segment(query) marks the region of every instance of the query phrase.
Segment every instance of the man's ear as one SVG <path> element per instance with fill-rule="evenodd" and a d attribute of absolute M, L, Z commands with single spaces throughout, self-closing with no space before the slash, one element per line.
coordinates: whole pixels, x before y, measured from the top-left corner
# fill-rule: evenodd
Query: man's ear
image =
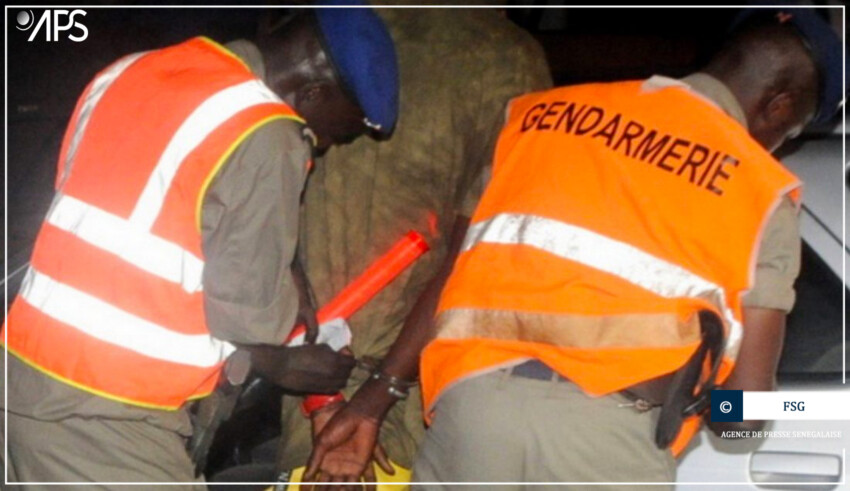
<path fill-rule="evenodd" d="M 326 98 L 329 90 L 328 84 L 321 82 L 310 82 L 301 86 L 296 93 L 297 104 L 314 104 L 321 101 Z"/>
<path fill-rule="evenodd" d="M 776 94 L 770 97 L 765 105 L 761 115 L 764 121 L 765 126 L 772 128 L 783 128 L 793 124 L 795 117 L 795 96 L 790 92 L 784 91 Z"/>

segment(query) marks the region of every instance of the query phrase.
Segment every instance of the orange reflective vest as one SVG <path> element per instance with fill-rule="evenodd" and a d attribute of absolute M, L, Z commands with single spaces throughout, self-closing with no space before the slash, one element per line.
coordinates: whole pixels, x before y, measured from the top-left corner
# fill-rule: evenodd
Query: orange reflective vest
<path fill-rule="evenodd" d="M 513 99 L 496 149 L 492 179 L 472 219 L 468 234 L 438 307 L 438 335 L 423 353 L 421 375 L 426 412 L 430 411 L 441 392 L 459 380 L 532 358 L 539 359 L 592 395 L 607 395 L 681 368 L 700 342 L 697 310 L 712 309 L 725 321 L 727 344 L 719 381 L 731 371 L 742 337 L 741 295 L 752 287 L 760 231 L 784 194 L 796 198 L 800 182 L 748 135 L 747 130 L 717 107 L 682 87 L 653 88 L 635 81 L 565 87 Z"/>
<path fill-rule="evenodd" d="M 235 347 L 211 336 L 205 321 L 202 285 L 204 258 L 201 245 L 200 216 L 204 194 L 213 177 L 243 139 L 266 122 L 280 117 L 304 122 L 249 70 L 236 56 L 207 38 L 196 38 L 172 47 L 125 56 L 98 74 L 80 97 L 60 149 L 55 197 L 35 243 L 31 264 L 18 295 L 7 317 L 8 350 L 29 365 L 58 380 L 110 399 L 147 407 L 175 409 L 189 399 L 205 396 L 215 387 L 222 364 Z"/>

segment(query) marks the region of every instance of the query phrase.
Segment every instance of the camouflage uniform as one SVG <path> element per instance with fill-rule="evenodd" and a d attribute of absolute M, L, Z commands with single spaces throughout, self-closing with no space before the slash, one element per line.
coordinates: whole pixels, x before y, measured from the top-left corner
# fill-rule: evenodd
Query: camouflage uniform
<path fill-rule="evenodd" d="M 401 114 L 394 136 L 385 143 L 362 138 L 350 145 L 333 148 L 310 176 L 304 200 L 301 237 L 305 266 L 321 305 L 330 299 L 411 228 L 424 234 L 432 250 L 349 320 L 354 334 L 352 348 L 358 358 L 382 358 L 394 342 L 408 313 L 443 261 L 456 214 L 471 215 L 483 187 L 485 167 L 489 166 L 508 100 L 516 95 L 549 87 L 552 83 L 542 51 L 528 34 L 509 22 L 500 12 L 488 9 L 378 9 L 395 39 L 401 74 Z M 387 415 L 379 439 L 393 460 L 409 468 L 424 431 L 418 390 L 412 390 L 410 399 L 397 403 Z M 305 464 L 312 447 L 309 421 L 298 412 L 299 398 L 284 397 L 278 466 L 285 471 Z M 345 393 L 349 397 L 368 376 L 364 370 L 355 370 Z"/>

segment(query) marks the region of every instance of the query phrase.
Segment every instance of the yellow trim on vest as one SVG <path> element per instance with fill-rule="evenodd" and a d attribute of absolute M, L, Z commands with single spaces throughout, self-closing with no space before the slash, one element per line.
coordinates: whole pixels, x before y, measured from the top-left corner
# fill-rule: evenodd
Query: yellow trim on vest
<path fill-rule="evenodd" d="M 199 39 L 206 42 L 219 51 L 223 54 L 235 59 L 247 69 L 251 72 L 251 70 L 247 63 L 234 53 L 228 49 L 224 46 L 208 37 L 204 36 L 198 36 Z"/>
<path fill-rule="evenodd" d="M 92 388 L 61 376 L 50 371 L 40 366 L 9 347 L 0 339 L 0 345 L 4 346 L 8 352 L 12 354 L 27 365 L 50 378 L 88 393 L 93 394 L 106 399 L 139 407 L 161 410 L 172 411 L 178 410 L 181 406 L 168 406 L 142 402 L 110 394 L 100 390 Z M 188 400 L 194 400 L 206 397 L 211 393 L 199 394 L 186 399 Z"/>
<path fill-rule="evenodd" d="M 224 164 L 239 145 L 249 136 L 261 126 L 271 121 L 279 119 L 287 119 L 306 124 L 305 120 L 295 115 L 283 115 L 280 114 L 267 117 L 257 122 L 250 127 L 237 138 L 233 142 L 222 155 L 205 179 L 201 188 L 196 205 L 196 226 L 198 231 L 201 232 L 202 218 L 202 205 L 209 186 Z"/>

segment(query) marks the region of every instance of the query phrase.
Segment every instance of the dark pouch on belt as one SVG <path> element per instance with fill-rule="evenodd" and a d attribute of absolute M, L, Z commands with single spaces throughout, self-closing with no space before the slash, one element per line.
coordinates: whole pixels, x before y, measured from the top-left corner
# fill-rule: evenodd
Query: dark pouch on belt
<path fill-rule="evenodd" d="M 193 433 L 187 444 L 187 449 L 194 465 L 196 478 L 202 474 L 206 466 L 209 453 L 214 441 L 216 433 L 220 427 L 232 414 L 243 392 L 243 385 L 250 372 L 250 356 L 246 350 L 238 350 L 229 357 L 224 368 L 224 374 L 217 388 L 206 398 L 196 401 L 190 414 L 193 428 Z"/>
<path fill-rule="evenodd" d="M 685 418 L 695 414 L 700 414 L 709 406 L 711 389 L 715 388 L 715 380 L 723 352 L 724 342 L 724 332 L 721 320 L 713 311 L 703 310 L 698 312 L 701 332 L 701 342 L 697 349 L 683 367 L 678 370 L 674 376 L 665 400 L 662 405 L 656 429 L 655 441 L 658 448 L 665 449 L 670 446 L 678 434 Z M 696 391 L 706 356 L 710 361 L 711 371 L 705 383 Z"/>

